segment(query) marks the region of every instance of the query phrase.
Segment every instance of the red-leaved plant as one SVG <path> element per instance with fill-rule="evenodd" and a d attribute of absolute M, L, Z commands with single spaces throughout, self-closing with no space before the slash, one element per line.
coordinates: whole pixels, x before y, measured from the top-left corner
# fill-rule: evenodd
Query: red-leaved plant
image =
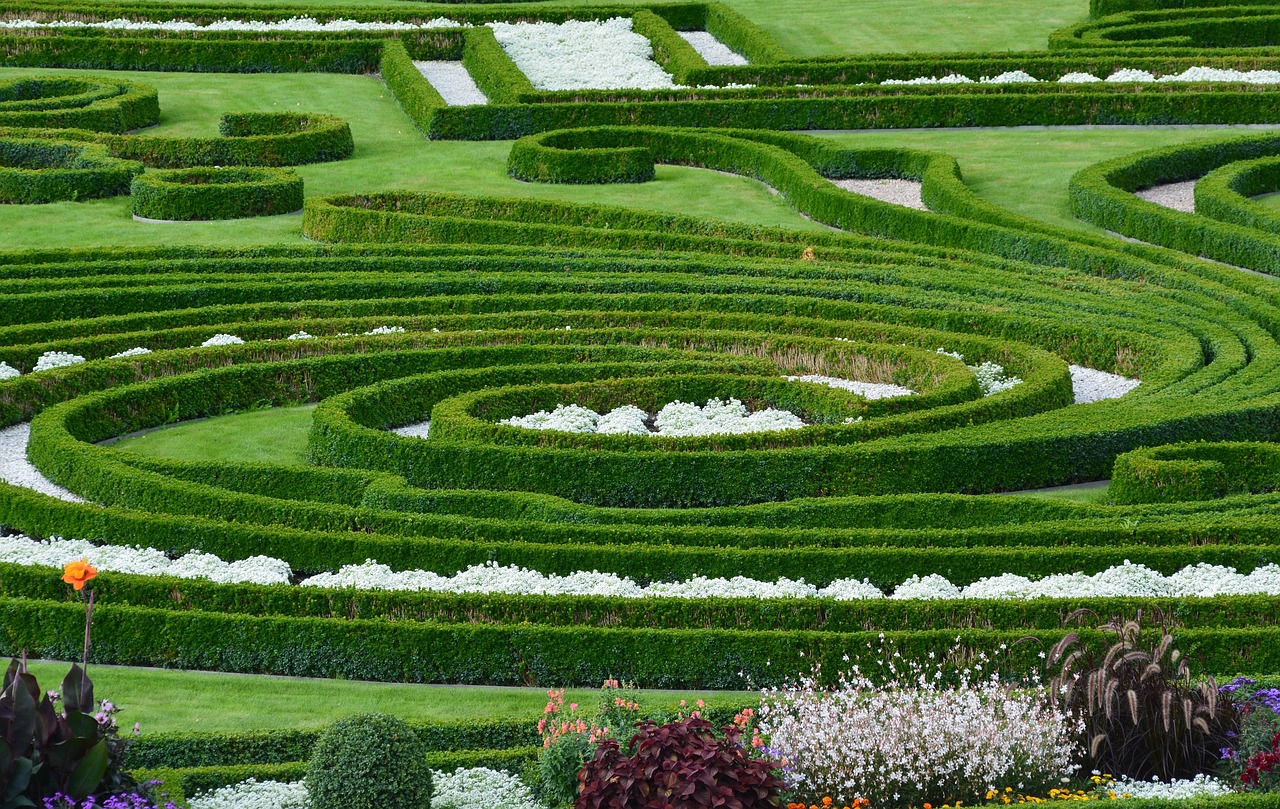
<path fill-rule="evenodd" d="M 628 745 L 628 752 L 623 752 L 616 739 L 605 739 L 579 773 L 580 791 L 574 809 L 701 809 L 714 806 L 726 809 L 762 809 L 780 807 L 781 779 L 774 773 L 772 761 L 751 758 L 740 740 L 740 729 L 727 725 L 718 736 L 712 724 L 696 715 L 664 725 L 644 720 Z"/>

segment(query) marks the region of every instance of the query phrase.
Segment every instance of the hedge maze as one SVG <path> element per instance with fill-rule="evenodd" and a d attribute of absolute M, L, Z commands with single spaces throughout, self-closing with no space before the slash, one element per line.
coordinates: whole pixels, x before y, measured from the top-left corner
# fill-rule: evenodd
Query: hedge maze
<path fill-rule="evenodd" d="M 935 573 L 961 587 L 986 577 L 1095 573 L 1133 561 L 1166 575 L 1202 563 L 1250 572 L 1280 560 L 1280 208 L 1257 198 L 1280 191 L 1280 135 L 1257 130 L 1122 156 L 1082 170 L 1069 184 L 1071 213 L 1093 227 L 1062 227 L 995 204 L 968 187 L 955 158 L 935 151 L 849 147 L 805 130 L 1118 124 L 1277 124 L 1280 93 L 1252 80 L 1059 82 L 1068 74 L 1280 71 L 1280 5 L 1095 0 L 1090 20 L 1054 34 L 1043 51 L 795 58 L 747 16 L 716 2 L 619 6 L 492 3 L 325 8 L 158 4 L 137 8 L 19 0 L 4 7 L 0 41 L 9 67 L 31 68 L 32 77 L 0 82 L 0 201 L 23 205 L 129 194 L 132 214 L 148 220 L 210 220 L 296 212 L 308 245 L 40 250 L 0 255 L 0 361 L 0 426 L 30 425 L 29 462 L 79 502 L 0 482 L 0 525 L 12 533 L 287 562 L 298 579 L 366 561 L 445 574 L 490 561 L 559 575 L 600 570 L 646 583 L 717 577 L 865 580 L 884 591 Z M 392 591 L 239 584 L 104 572 L 99 580 L 94 659 L 105 663 L 392 681 L 551 686 L 623 678 L 651 687 L 730 688 L 773 683 L 818 661 L 833 670 L 882 632 L 906 654 L 1008 646 L 1027 664 L 1063 634 L 1062 618 L 1082 606 L 1104 616 L 1161 611 L 1201 670 L 1227 675 L 1280 671 L 1278 594 L 961 600 L 673 598 Z M 320 113 L 228 113 L 214 138 L 146 133 L 172 103 L 141 83 L 72 77 L 54 70 L 376 73 L 426 139 L 511 141 L 508 176 L 532 184 L 648 183 L 661 165 L 692 166 L 760 180 L 824 230 L 765 227 L 607 205 L 380 188 L 305 197 L 295 166 L 345 160 L 360 148 L 346 121 Z M 607 18 L 630 16 L 677 90 L 536 89 L 483 23 Z M 100 443 L 162 425 L 255 408 L 315 404 L 304 466 L 156 459 Z M 793 431 L 679 438 L 524 430 L 497 422 L 570 402 L 598 410 L 727 397 L 801 414 L 807 426 Z M 58 659 L 78 658 L 84 607 L 49 567 L 0 563 L 0 647 Z M 231 16 L 273 23 L 306 14 L 371 26 L 349 31 L 50 27 L 58 19 L 213 22 Z M 489 103 L 451 107 L 414 65 L 427 60 L 462 62 Z M 1071 365 L 1142 380 L 1120 398 L 1075 405 Z M 927 212 L 848 192 L 833 180 L 917 181 Z M 474 759 L 517 766 L 534 740 L 503 728 L 438 749 L 511 748 Z M 917 395 L 877 400 L 785 378 L 813 374 L 910 387 Z M 1093 502 L 993 495 L 1105 479 L 1108 495 Z M 713 67 L 678 32 L 706 30 L 749 64 Z M 1135 192 L 1194 180 L 1192 213 L 1141 199 Z M 278 740 L 252 764 L 277 777 L 302 755 Z M 986 396 L 972 368 L 992 362 L 1021 383 Z M 228 765 L 230 751 L 192 761 L 176 748 L 140 767 Z M 46 352 L 67 352 L 88 361 L 35 371 Z M 427 440 L 391 430 L 430 420 Z M 1034 81 L 978 82 L 1016 70 Z M 900 83 L 953 74 L 974 82 Z"/>

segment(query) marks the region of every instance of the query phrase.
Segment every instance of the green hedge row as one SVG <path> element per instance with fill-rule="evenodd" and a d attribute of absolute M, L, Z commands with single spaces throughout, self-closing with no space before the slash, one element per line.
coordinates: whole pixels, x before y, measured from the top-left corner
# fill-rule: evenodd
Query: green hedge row
<path fill-rule="evenodd" d="M 1178 628 L 1236 628 L 1277 625 L 1274 596 L 1220 596 L 1209 598 L 1095 598 L 1011 600 L 871 600 L 716 598 L 632 598 L 601 596 L 546 596 L 387 591 L 236 584 L 103 572 L 95 581 L 95 591 L 103 602 L 178 611 L 193 610 L 281 617 L 433 622 L 441 624 L 475 624 L 569 626 L 651 629 L 710 627 L 748 631 L 777 630 L 852 632 L 865 631 L 932 631 L 957 626 L 1013 631 L 1057 630 L 1072 611 L 1085 606 L 1101 616 L 1160 614 Z M 0 567 L 0 595 L 72 603 L 80 601 L 51 568 L 3 563 Z M 461 747 L 503 747 L 492 740 L 454 744 Z"/>
<path fill-rule="evenodd" d="M 655 178 L 655 162 L 653 152 L 645 146 L 631 146 L 587 134 L 590 130 L 570 130 L 544 133 L 523 138 L 513 144 L 508 158 L 507 171 L 512 178 L 530 182 L 599 184 L 610 183 L 641 183 Z"/>
<path fill-rule="evenodd" d="M 1093 48 L 1112 46 L 1132 47 L 1136 44 L 1152 47 L 1243 48 L 1263 48 L 1272 49 L 1280 43 L 1280 16 L 1274 4 L 1263 5 L 1246 2 L 1229 6 L 1195 6 L 1128 11 L 1096 18 L 1056 31 L 1050 35 L 1048 43 L 1050 50 L 1084 47 Z"/>
<path fill-rule="evenodd" d="M 1230 264 L 1270 273 L 1280 272 L 1280 236 L 1194 214 L 1185 213 L 1139 199 L 1132 193 L 1152 186 L 1195 179 L 1225 165 L 1280 154 L 1280 137 L 1268 135 L 1228 139 L 1145 151 L 1100 163 L 1078 172 L 1069 183 L 1071 212 L 1081 219 L 1129 237 Z"/>
<path fill-rule="evenodd" d="M 1234 495 L 1272 492 L 1280 488 L 1280 449 L 1269 443 L 1186 443 L 1141 449 L 1118 457 L 1109 491 L 1110 497 L 1118 503 L 1152 503 L 1215 499 Z"/>
<path fill-rule="evenodd" d="M 113 158 L 102 146 L 52 141 L 0 138 L 0 203 L 34 204 L 115 196 L 128 192 L 130 182 L 143 171 L 142 163 Z"/>
<path fill-rule="evenodd" d="M 1206 175 L 1195 184 L 1195 208 L 1197 213 L 1221 221 L 1280 235 L 1280 216 L 1269 206 L 1258 202 L 1251 198 L 1280 190 L 1280 156 L 1229 164 Z"/>
<path fill-rule="evenodd" d="M 516 65 L 499 44 L 492 29 L 485 25 L 467 30 L 462 63 L 490 104 L 518 104 L 522 95 L 533 93 L 535 89 L 530 81 Z"/>
<path fill-rule="evenodd" d="M 54 77 L 36 77 L 0 82 L 0 93 L 13 96 L 15 100 L 34 101 L 47 98 L 47 103 L 23 105 L 17 108 L 0 107 L 0 128 L 76 128 L 101 132 L 120 133 L 156 124 L 159 119 L 158 97 L 154 88 L 132 82 Z"/>
<path fill-rule="evenodd" d="M 1008 645 L 1007 657 L 996 662 L 1001 670 L 1027 670 L 1038 666 L 1038 654 L 1063 636 L 1063 630 L 1037 632 L 1037 642 L 1025 642 L 1026 633 L 962 629 L 908 632 L 833 632 L 605 629 L 585 627 L 494 626 L 266 617 L 152 609 L 102 603 L 94 612 L 96 636 L 90 659 L 102 663 L 383 681 L 555 686 L 594 685 L 612 677 L 650 688 L 739 689 L 780 684 L 787 677 L 819 665 L 828 678 L 862 660 L 881 659 L 880 639 L 907 658 L 923 659 L 931 652 L 943 661 Z M 2 652 L 64 659 L 77 656 L 83 644 L 83 605 L 0 598 Z M 1280 664 L 1280 627 L 1231 629 L 1182 629 L 1178 646 L 1198 671 L 1228 674 L 1243 671 L 1275 671 Z M 1086 641 L 1100 641 L 1097 633 L 1083 632 Z"/>
<path fill-rule="evenodd" d="M 445 107 L 446 103 L 439 93 L 422 75 L 413 64 L 413 60 L 402 42 L 397 39 L 385 42 L 379 68 L 383 80 L 405 113 L 425 134 L 435 110 Z"/>
<path fill-rule="evenodd" d="M 132 213 L 135 217 L 165 221 L 217 220 L 285 214 L 301 210 L 303 203 L 303 181 L 295 172 L 286 169 L 228 167 L 181 169 L 151 172 L 135 177 L 130 188 Z"/>

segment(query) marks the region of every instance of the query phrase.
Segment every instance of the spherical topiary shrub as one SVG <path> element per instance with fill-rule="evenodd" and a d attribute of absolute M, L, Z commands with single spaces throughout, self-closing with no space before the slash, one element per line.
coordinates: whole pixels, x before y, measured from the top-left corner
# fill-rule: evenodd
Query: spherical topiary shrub
<path fill-rule="evenodd" d="M 251 167 L 198 167 L 185 169 L 151 171 L 134 178 L 131 189 L 131 207 L 134 216 L 143 219 L 178 221 L 219 220 L 285 214 L 300 210 L 303 205 L 303 180 L 289 169 Z"/>
<path fill-rule="evenodd" d="M 306 776 L 306 780 L 311 809 L 429 809 L 433 792 L 431 771 L 427 762 L 427 749 L 414 730 L 401 720 L 385 714 L 368 714 L 349 717 L 336 723 L 323 733 L 316 743 Z"/>

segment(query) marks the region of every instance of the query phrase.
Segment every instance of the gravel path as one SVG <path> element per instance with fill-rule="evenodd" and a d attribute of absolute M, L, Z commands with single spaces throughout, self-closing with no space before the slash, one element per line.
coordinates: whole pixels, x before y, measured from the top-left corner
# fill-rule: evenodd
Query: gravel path
<path fill-rule="evenodd" d="M 440 94 L 449 106 L 486 105 L 488 99 L 476 84 L 467 70 L 460 61 L 414 61 L 414 66 Z"/>
<path fill-rule="evenodd" d="M 1082 404 L 1118 398 L 1138 387 L 1140 380 L 1128 378 L 1115 374 L 1076 365 L 1069 366 L 1072 379 L 1073 390 L 1076 404 Z"/>
<path fill-rule="evenodd" d="M 709 65 L 718 66 L 745 65 L 749 63 L 747 59 L 731 49 L 709 32 L 705 31 L 679 31 L 680 36 L 688 42 L 706 61 Z"/>
<path fill-rule="evenodd" d="M 1197 180 L 1159 185 L 1135 192 L 1135 195 L 1144 200 L 1175 210 L 1194 214 L 1194 188 Z"/>
<path fill-rule="evenodd" d="M 430 425 L 430 421 L 426 421 L 418 423 L 403 426 L 390 430 L 394 434 L 406 437 L 428 438 Z"/>
<path fill-rule="evenodd" d="M 882 201 L 924 211 L 929 210 L 922 200 L 921 185 L 919 181 L 899 179 L 843 179 L 831 181 L 837 186 L 845 190 Z"/>
<path fill-rule="evenodd" d="M 23 423 L 0 430 L 0 479 L 9 484 L 32 490 L 67 502 L 84 503 L 84 499 L 50 481 L 27 460 L 27 450 L 30 434 L 30 423 Z"/>

